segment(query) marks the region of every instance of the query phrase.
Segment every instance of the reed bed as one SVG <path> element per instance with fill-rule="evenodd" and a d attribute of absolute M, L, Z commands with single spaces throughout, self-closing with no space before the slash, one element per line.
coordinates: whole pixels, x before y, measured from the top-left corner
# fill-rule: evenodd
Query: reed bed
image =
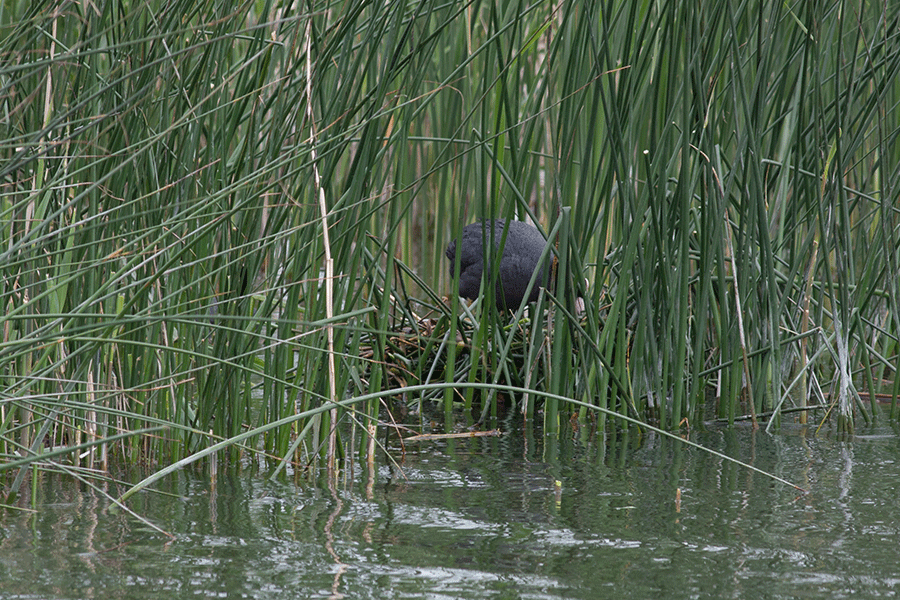
<path fill-rule="evenodd" d="M 233 459 L 249 454 L 306 467 L 372 452 L 358 437 L 408 411 L 459 409 L 486 426 L 503 409 L 521 410 L 552 434 L 571 421 L 608 429 L 631 419 L 667 430 L 701 427 L 708 420 L 749 418 L 775 429 L 789 418 L 852 432 L 858 421 L 898 417 L 900 209 L 900 4 L 884 2 L 489 2 L 279 2 L 10 0 L 0 3 L 0 297 L 3 307 L 0 353 L 0 467 L 9 494 L 18 492 L 30 468 L 108 468 L 114 461 L 164 466 L 215 454 Z M 537 304 L 512 315 L 457 300 L 442 249 L 468 221 L 498 217 L 532 220 L 553 242 L 559 293 L 543 293 Z M 575 310 L 575 296 L 587 299 L 584 315 Z"/>

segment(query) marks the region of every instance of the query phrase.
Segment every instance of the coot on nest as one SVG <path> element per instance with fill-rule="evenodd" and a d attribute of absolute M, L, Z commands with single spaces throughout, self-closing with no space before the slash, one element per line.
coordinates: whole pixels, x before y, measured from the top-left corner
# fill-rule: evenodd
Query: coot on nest
<path fill-rule="evenodd" d="M 540 272 L 528 298 L 529 303 L 537 300 L 540 287 L 547 287 L 550 275 L 549 265 L 552 254 L 539 266 L 539 262 L 547 243 L 537 228 L 520 221 L 510 221 L 501 259 L 494 296 L 498 309 L 516 310 L 521 303 L 533 274 L 540 267 Z M 502 218 L 491 221 L 481 221 L 464 226 L 459 240 L 450 241 L 445 253 L 450 262 L 450 274 L 454 276 L 457 247 L 461 249 L 459 260 L 459 296 L 472 300 L 478 296 L 485 267 L 490 268 L 491 253 L 485 251 L 484 245 L 492 240 L 489 225 L 493 224 L 493 242 L 498 252 L 506 223 Z"/>

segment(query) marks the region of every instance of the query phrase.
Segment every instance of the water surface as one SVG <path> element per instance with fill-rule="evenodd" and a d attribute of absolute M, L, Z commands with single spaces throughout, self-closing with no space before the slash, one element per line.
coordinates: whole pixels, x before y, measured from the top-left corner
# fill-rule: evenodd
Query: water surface
<path fill-rule="evenodd" d="M 806 494 L 709 454 L 657 436 L 629 435 L 603 441 L 574 433 L 558 441 L 529 436 L 522 427 L 510 426 L 503 437 L 432 442 L 391 447 L 373 468 L 344 473 L 333 486 L 325 477 L 267 480 L 263 472 L 246 469 L 218 474 L 214 483 L 206 472 L 184 472 L 129 502 L 131 508 L 174 536 L 172 540 L 125 513 L 110 511 L 108 501 L 89 487 L 46 473 L 36 484 L 36 514 L 7 510 L 0 514 L 0 597 L 5 598 L 560 598 L 791 598 L 896 597 L 900 592 L 897 505 L 900 482 L 900 435 L 887 426 L 863 431 L 851 439 L 794 427 L 773 436 L 743 428 L 694 434 L 693 440 L 809 489 Z"/>

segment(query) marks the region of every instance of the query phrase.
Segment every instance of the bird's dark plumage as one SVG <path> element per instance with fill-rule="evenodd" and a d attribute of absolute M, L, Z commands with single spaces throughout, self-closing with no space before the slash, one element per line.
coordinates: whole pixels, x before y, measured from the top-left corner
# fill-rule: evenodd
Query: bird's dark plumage
<path fill-rule="evenodd" d="M 495 300 L 498 308 L 516 310 L 521 303 L 533 273 L 540 265 L 541 271 L 528 299 L 528 303 L 536 301 L 541 287 L 547 287 L 550 275 L 549 256 L 542 265 L 538 264 L 547 242 L 537 229 L 521 221 L 510 221 L 500 263 L 499 275 L 496 279 Z M 491 242 L 491 223 L 493 227 L 493 243 L 499 252 L 505 224 L 503 218 L 492 221 L 480 221 L 463 227 L 459 240 L 450 241 L 445 253 L 451 264 L 450 273 L 454 275 L 457 248 L 460 248 L 459 296 L 472 300 L 478 296 L 485 267 L 490 267 L 491 253 L 485 251 L 484 245 Z"/>

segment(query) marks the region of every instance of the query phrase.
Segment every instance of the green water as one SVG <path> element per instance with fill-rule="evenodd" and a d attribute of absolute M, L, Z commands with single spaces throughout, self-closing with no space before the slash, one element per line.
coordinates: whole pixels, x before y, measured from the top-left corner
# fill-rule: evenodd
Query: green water
<path fill-rule="evenodd" d="M 900 435 L 886 426 L 847 439 L 797 428 L 772 436 L 747 429 L 707 432 L 692 439 L 809 489 L 806 494 L 705 453 L 653 436 L 601 441 L 574 437 L 544 442 L 512 426 L 502 438 L 432 442 L 389 449 L 398 466 L 382 455 L 371 473 L 365 467 L 343 475 L 332 489 L 323 481 L 266 480 L 261 472 L 219 473 L 214 484 L 206 473 L 184 473 L 130 502 L 130 507 L 175 537 L 172 541 L 127 514 L 111 512 L 101 494 L 52 474 L 37 481 L 37 512 L 0 511 L 0 598 L 690 598 L 880 598 L 900 595 L 900 527 L 897 516 L 900 482 Z"/>

